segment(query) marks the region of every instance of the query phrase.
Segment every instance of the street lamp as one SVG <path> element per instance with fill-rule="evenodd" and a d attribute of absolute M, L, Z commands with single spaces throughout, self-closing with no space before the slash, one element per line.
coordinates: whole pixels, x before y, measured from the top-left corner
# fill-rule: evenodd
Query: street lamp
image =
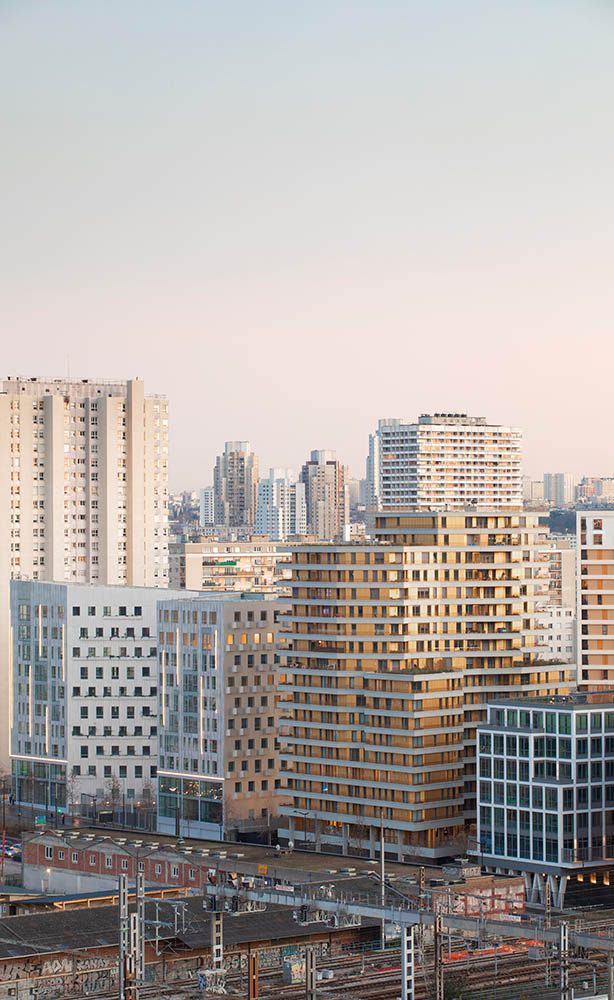
<path fill-rule="evenodd" d="M 179 799 L 178 793 L 175 798 L 174 813 L 175 811 L 175 835 L 177 840 L 181 839 L 180 830 L 180 822 Z M 178 786 L 169 787 L 169 791 L 174 794 L 178 792 Z"/>

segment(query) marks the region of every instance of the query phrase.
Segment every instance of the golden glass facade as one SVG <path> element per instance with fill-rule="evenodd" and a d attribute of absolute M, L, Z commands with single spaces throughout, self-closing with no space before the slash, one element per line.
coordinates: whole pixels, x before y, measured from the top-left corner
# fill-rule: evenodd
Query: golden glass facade
<path fill-rule="evenodd" d="M 293 804 L 282 809 L 288 821 L 287 838 L 314 842 L 317 849 L 353 850 L 374 856 L 382 817 L 389 851 L 396 856 L 444 857 L 466 846 L 464 838 L 475 816 L 475 726 L 483 719 L 486 700 L 508 694 L 559 693 L 568 689 L 569 669 L 535 663 L 540 634 L 534 623 L 535 599 L 542 591 L 539 553 L 544 537 L 534 514 L 402 513 L 376 515 L 373 544 L 316 545 L 297 548 L 293 555 L 291 611 L 286 620 L 288 651 L 280 679 L 286 728 L 282 734 L 288 789 Z"/>

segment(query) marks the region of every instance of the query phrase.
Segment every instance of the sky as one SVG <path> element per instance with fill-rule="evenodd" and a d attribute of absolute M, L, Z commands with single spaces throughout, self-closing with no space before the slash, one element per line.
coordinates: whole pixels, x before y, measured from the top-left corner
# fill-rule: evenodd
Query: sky
<path fill-rule="evenodd" d="M 606 0 L 311 0 L 307 4 L 282 0 L 104 0 L 0 0 L 0 188 L 3 203 L 0 230 L 0 375 L 144 378 L 147 390 L 170 396 L 172 489 L 194 489 L 211 482 L 213 461 L 227 439 L 249 439 L 262 464 L 299 467 L 313 448 L 333 448 L 356 476 L 363 475 L 369 435 L 381 417 L 416 418 L 420 412 L 463 411 L 524 429 L 526 472 L 537 477 L 547 469 L 614 476 L 612 437 L 614 169 L 614 6 Z"/>

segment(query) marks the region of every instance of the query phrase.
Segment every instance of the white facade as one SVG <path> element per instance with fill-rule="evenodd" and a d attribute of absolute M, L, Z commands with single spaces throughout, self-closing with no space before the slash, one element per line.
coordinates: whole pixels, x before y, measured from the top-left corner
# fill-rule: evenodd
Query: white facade
<path fill-rule="evenodd" d="M 576 623 L 575 606 L 568 607 L 556 605 L 546 605 L 538 609 L 538 623 L 544 631 L 545 648 L 540 653 L 540 660 L 555 660 L 563 662 L 573 662 L 576 658 Z"/>
<path fill-rule="evenodd" d="M 291 470 L 271 469 L 267 479 L 261 479 L 258 485 L 257 511 L 255 529 L 257 535 L 267 536 L 273 541 L 284 541 L 289 538 L 306 534 L 307 522 L 305 484 L 297 481 Z"/>
<path fill-rule="evenodd" d="M 577 589 L 576 580 L 576 562 L 577 558 L 575 540 L 574 536 L 569 537 L 555 536 L 550 535 L 548 539 L 552 547 L 548 551 L 549 573 L 549 594 L 548 603 L 563 606 L 575 606 Z"/>
<path fill-rule="evenodd" d="M 417 510 L 483 508 L 521 508 L 523 499 L 523 484 L 521 468 L 521 431 L 514 427 L 488 424 L 483 417 L 470 417 L 465 414 L 420 415 L 417 423 L 408 424 L 399 419 L 380 419 L 377 431 L 370 436 L 367 469 L 369 504 L 372 509 L 412 508 Z"/>
<path fill-rule="evenodd" d="M 167 589 L 14 581 L 11 585 L 12 654 L 11 669 L 11 758 L 18 800 L 52 807 L 109 797 L 112 785 L 128 801 L 141 799 L 156 786 L 158 735 L 157 622 L 156 603 Z"/>
<path fill-rule="evenodd" d="M 214 524 L 215 517 L 214 498 L 214 488 L 212 487 L 206 487 L 200 490 L 200 525 L 203 529 Z"/>
<path fill-rule="evenodd" d="M 126 382 L 8 378 L 0 384 L 0 650 L 9 648 L 9 578 L 163 587 L 168 584 L 168 403 L 164 396 L 145 396 L 144 383 L 138 379 Z M 0 672 L 0 731 L 8 735 L 6 708 L 9 702 L 6 670 Z M 0 743 L 0 761 L 6 761 L 8 748 L 6 736 Z"/>

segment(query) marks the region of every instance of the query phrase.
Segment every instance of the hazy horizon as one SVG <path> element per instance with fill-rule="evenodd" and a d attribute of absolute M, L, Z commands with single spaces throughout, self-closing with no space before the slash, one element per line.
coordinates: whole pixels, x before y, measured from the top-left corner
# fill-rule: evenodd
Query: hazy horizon
<path fill-rule="evenodd" d="M 5 1 L 0 10 L 0 104 L 4 144 L 0 173 L 5 200 L 1 241 L 2 375 L 143 378 L 148 392 L 167 393 L 171 403 L 171 489 L 195 489 L 211 482 L 213 463 L 225 440 L 249 439 L 265 473 L 271 465 L 299 467 L 314 448 L 332 448 L 356 477 L 363 476 L 369 434 L 384 416 L 415 420 L 421 412 L 464 412 L 523 428 L 526 472 L 537 479 L 545 470 L 614 476 L 611 440 L 612 278 L 614 136 L 609 126 L 614 89 L 614 10 L 600 0 L 435 2 L 342 0 L 299 4 L 132 1 L 97 4 Z"/>

